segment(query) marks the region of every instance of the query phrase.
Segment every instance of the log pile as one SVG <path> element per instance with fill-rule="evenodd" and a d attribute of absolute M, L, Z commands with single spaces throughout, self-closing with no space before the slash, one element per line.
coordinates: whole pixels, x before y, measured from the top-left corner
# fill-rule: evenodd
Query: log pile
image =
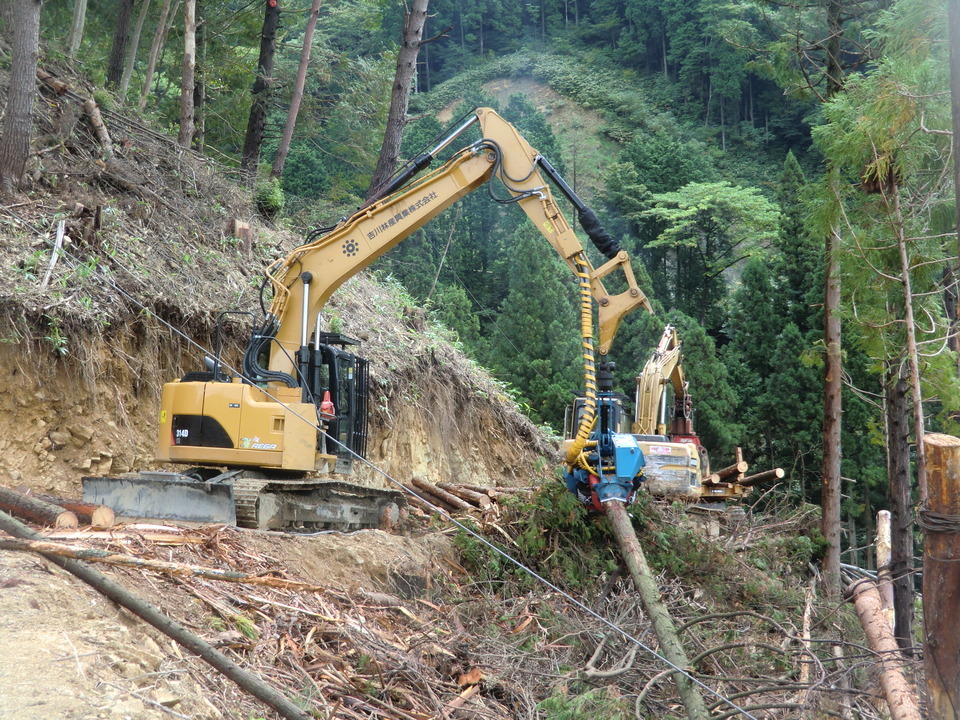
<path fill-rule="evenodd" d="M 0 508 L 17 518 L 41 525 L 52 526 L 59 529 L 77 529 L 81 524 L 99 528 L 109 528 L 115 524 L 115 514 L 111 508 L 33 492 L 28 490 L 16 490 L 0 486 Z"/>
<path fill-rule="evenodd" d="M 748 494 L 752 488 L 766 482 L 779 480 L 785 477 L 784 469 L 776 468 L 748 475 L 749 465 L 743 458 L 742 450 L 739 446 L 736 450 L 736 457 L 733 463 L 707 475 L 704 479 L 705 492 L 702 497 L 712 499 L 734 499 L 742 497 Z"/>
<path fill-rule="evenodd" d="M 536 488 L 491 488 L 469 485 L 446 483 L 431 483 L 421 478 L 414 477 L 403 487 L 407 492 L 407 499 L 410 504 L 424 512 L 433 513 L 436 507 L 448 513 L 465 513 L 480 514 L 484 517 L 499 515 L 498 499 L 504 496 L 533 490 Z"/>

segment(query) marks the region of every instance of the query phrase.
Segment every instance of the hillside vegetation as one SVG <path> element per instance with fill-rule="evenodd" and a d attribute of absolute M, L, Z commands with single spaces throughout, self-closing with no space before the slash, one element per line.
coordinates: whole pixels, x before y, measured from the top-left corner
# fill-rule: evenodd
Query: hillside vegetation
<path fill-rule="evenodd" d="M 784 468 L 784 482 L 759 490 L 744 508 L 696 510 L 642 498 L 631 512 L 667 604 L 692 652 L 691 673 L 718 695 L 706 698 L 716 719 L 736 716 L 738 702 L 759 718 L 883 716 L 872 659 L 839 593 L 841 554 L 857 577 L 874 570 L 874 513 L 891 505 L 895 519 L 899 643 L 910 654 L 916 645 L 912 516 L 926 430 L 954 430 L 957 414 L 955 232 L 945 7 L 916 0 L 839 4 L 796 8 L 739 2 L 660 4 L 634 0 L 521 3 L 437 1 L 431 6 L 400 154 L 412 158 L 478 105 L 496 108 L 588 199 L 629 256 L 655 311 L 626 319 L 613 349 L 618 388 L 626 397 L 667 322 L 678 326 L 701 440 L 721 463 L 741 448 L 752 466 Z M 681 717 L 682 709 L 601 518 L 588 515 L 556 480 L 557 437 L 566 404 L 582 384 L 575 282 L 520 212 L 493 201 L 482 187 L 345 285 L 329 304 L 330 320 L 361 341 L 373 375 L 370 461 L 390 476 L 539 490 L 500 495 L 495 512 L 458 524 L 414 512 L 392 533 L 289 539 L 230 530 L 199 530 L 168 546 L 146 529 L 87 541 L 172 558 L 304 579 L 326 590 L 268 593 L 123 571 L 125 580 L 324 718 L 543 717 L 551 719 Z M 128 89 L 117 87 L 114 4 L 91 3 L 81 38 L 70 30 L 73 4 L 48 2 L 42 8 L 40 66 L 68 88 L 40 83 L 25 182 L 0 213 L 1 368 L 12 382 L 0 401 L 0 484 L 76 495 L 80 477 L 150 467 L 161 383 L 201 366 L 221 330 L 225 359 L 237 363 L 250 325 L 221 311 L 260 312 L 261 270 L 314 227 L 332 225 L 363 203 L 386 122 L 403 8 L 358 0 L 322 7 L 301 116 L 281 177 L 269 177 L 292 88 L 309 3 L 293 0 L 281 7 L 275 63 L 267 78 L 255 65 L 264 21 L 278 4 L 201 3 L 199 132 L 189 148 L 176 143 L 184 35 L 180 3 L 139 3 L 146 32 L 164 37 L 153 78 L 146 78 L 143 40 Z M 4 553 L 0 591 L 17 649 L 0 668 L 0 714 L 19 718 L 164 715 L 151 702 L 174 691 L 186 717 L 259 717 L 263 710 L 100 601 L 22 556 Z M 267 117 L 258 167 L 242 169 L 248 113 L 261 100 Z M 5 7 L 0 42 L 0 87 L 8 94 L 12 30 Z M 94 99 L 113 140 L 109 154 L 80 106 Z M 47 666 L 58 668 L 29 687 L 32 702 L 22 703 L 23 682 Z M 553 584 L 547 586 L 480 539 L 494 543 Z M 251 247 L 233 234 L 236 220 L 254 227 Z M 54 683 L 69 688 L 70 702 L 50 705 Z M 383 486 L 384 475 L 368 467 L 355 480 Z M 837 401 L 824 413 L 826 380 L 836 383 Z M 822 559 L 827 599 L 821 595 L 816 563 Z M 33 648 L 42 663 L 19 662 Z M 563 595 L 596 610 L 606 624 Z"/>

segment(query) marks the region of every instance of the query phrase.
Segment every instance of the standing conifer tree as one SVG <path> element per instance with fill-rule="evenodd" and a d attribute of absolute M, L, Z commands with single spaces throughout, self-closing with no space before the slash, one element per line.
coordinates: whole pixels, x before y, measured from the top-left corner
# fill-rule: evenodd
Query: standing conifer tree
<path fill-rule="evenodd" d="M 251 176 L 255 174 L 259 163 L 267 117 L 267 112 L 273 84 L 273 67 L 276 48 L 276 38 L 280 14 L 279 0 L 265 0 L 264 19 L 260 37 L 261 41 L 256 76 L 252 90 L 252 100 L 242 154 L 241 167 L 245 173 Z"/>
<path fill-rule="evenodd" d="M 9 85 L 0 141 L 0 193 L 8 197 L 18 188 L 24 175 L 26 162 L 29 155 L 32 127 L 33 109 L 36 96 L 36 73 L 39 55 L 39 31 L 42 0 L 21 0 L 6 7 L 2 18 L 11 34 L 12 47 Z"/>
<path fill-rule="evenodd" d="M 576 302 L 577 288 L 568 269 L 560 260 L 540 233 L 528 223 L 523 223 L 510 238 L 510 256 L 507 294 L 495 326 L 490 332 L 486 361 L 496 374 L 516 388 L 534 420 L 561 427 L 564 409 L 573 390 L 580 386 L 579 346 L 577 336 L 579 324 Z"/>

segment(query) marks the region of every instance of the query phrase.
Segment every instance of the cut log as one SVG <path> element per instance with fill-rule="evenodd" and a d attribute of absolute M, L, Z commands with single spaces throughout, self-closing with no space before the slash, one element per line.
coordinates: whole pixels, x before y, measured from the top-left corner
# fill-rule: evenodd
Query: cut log
<path fill-rule="evenodd" d="M 439 498 L 449 505 L 457 509 L 468 511 L 475 508 L 469 503 L 454 495 L 420 478 L 412 478 L 411 483 L 417 488 L 433 495 Z"/>
<path fill-rule="evenodd" d="M 746 472 L 749 466 L 746 462 L 741 460 L 731 465 L 716 471 L 713 475 L 716 475 L 719 480 L 727 480 L 732 477 L 740 475 Z"/>
<path fill-rule="evenodd" d="M 39 524 L 48 525 L 63 529 L 76 529 L 79 525 L 79 520 L 75 514 L 60 507 L 25 495 L 5 487 L 0 487 L 0 509 L 4 510 L 18 518 Z"/>
<path fill-rule="evenodd" d="M 63 95 L 67 93 L 69 89 L 68 85 L 42 69 L 38 68 L 36 71 L 36 77 L 51 89 L 58 95 Z"/>
<path fill-rule="evenodd" d="M 103 150 L 105 159 L 110 159 L 113 155 L 113 144 L 108 131 L 104 123 L 97 103 L 91 98 L 86 100 L 82 103 L 82 107 L 85 112 L 96 137 Z"/>
<path fill-rule="evenodd" d="M 908 681 L 903 671 L 905 662 L 889 624 L 884 616 L 880 594 L 876 584 L 871 580 L 860 580 L 847 587 L 847 595 L 853 602 L 867 638 L 868 647 L 876 654 L 880 668 L 880 684 L 889 709 L 892 720 L 922 720 L 916 691 Z"/>
<path fill-rule="evenodd" d="M 474 504 L 478 506 L 482 509 L 487 509 L 493 504 L 489 496 L 483 493 L 476 492 L 465 487 L 444 483 L 437 483 L 437 487 L 450 493 L 466 501 Z"/>
<path fill-rule="evenodd" d="M 429 513 L 433 513 L 437 507 L 449 513 L 455 512 L 456 509 L 430 493 L 419 488 L 405 485 L 403 486 L 408 492 L 407 499 L 411 504 Z"/>
<path fill-rule="evenodd" d="M 769 481 L 782 479 L 785 475 L 785 471 L 780 468 L 776 468 L 762 472 L 749 476 L 744 477 L 737 482 L 738 485 L 750 487 Z"/>
<path fill-rule="evenodd" d="M 107 506 L 93 504 L 35 492 L 29 490 L 25 491 L 21 490 L 23 494 L 49 504 L 58 506 L 75 514 L 80 523 L 87 524 L 100 528 L 109 528 L 115 524 L 115 512 Z"/>

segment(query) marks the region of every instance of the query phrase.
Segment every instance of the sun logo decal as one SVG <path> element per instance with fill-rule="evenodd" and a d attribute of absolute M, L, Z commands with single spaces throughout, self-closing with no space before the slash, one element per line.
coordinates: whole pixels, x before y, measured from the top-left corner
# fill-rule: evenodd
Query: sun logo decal
<path fill-rule="evenodd" d="M 359 250 L 359 246 L 356 240 L 349 239 L 344 242 L 343 249 L 343 253 L 349 257 L 351 257 L 357 254 Z"/>

